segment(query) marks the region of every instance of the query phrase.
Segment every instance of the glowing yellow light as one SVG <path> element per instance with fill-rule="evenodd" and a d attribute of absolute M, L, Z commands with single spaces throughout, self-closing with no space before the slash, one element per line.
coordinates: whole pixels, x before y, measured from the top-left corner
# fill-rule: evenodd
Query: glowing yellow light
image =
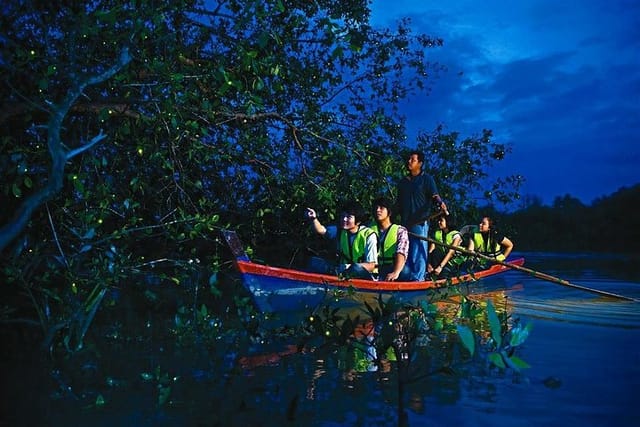
<path fill-rule="evenodd" d="M 98 224 L 102 224 L 103 222 L 103 220 L 102 219 L 98 219 L 97 223 L 98 221 Z"/>
<path fill-rule="evenodd" d="M 142 155 L 143 154 L 143 150 L 142 148 L 138 148 L 137 152 L 138 152 L 139 155 Z"/>

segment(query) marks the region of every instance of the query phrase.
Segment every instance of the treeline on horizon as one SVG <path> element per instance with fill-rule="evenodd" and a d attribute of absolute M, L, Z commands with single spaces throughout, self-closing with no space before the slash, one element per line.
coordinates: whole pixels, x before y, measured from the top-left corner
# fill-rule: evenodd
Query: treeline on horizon
<path fill-rule="evenodd" d="M 640 183 L 630 187 L 623 187 L 611 195 L 596 199 L 590 205 L 586 205 L 576 198 L 568 195 L 556 198 L 551 206 L 544 205 L 536 198 L 524 208 L 514 212 L 499 214 L 500 220 L 507 235 L 514 240 L 516 251 L 593 252 L 624 253 L 640 253 L 638 246 L 640 239 L 640 216 L 634 211 L 635 207 L 640 206 Z"/>

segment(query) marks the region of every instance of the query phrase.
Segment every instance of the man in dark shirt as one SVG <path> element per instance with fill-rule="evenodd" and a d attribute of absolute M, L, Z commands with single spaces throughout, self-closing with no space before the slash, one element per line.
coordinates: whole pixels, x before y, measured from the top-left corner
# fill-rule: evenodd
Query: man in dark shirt
<path fill-rule="evenodd" d="M 407 262 L 412 272 L 412 280 L 424 281 L 427 269 L 428 241 L 411 236 L 411 233 L 421 236 L 427 237 L 429 229 L 428 219 L 434 205 L 439 207 L 443 212 L 447 212 L 447 207 L 440 197 L 433 177 L 423 172 L 424 154 L 413 150 L 409 156 L 407 162 L 407 167 L 409 174 L 398 182 L 398 206 L 402 224 L 409 230 L 409 253 Z"/>

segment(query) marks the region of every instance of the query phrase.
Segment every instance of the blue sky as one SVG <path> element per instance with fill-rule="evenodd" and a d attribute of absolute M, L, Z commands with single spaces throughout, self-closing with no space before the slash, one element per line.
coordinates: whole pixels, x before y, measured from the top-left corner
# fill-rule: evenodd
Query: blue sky
<path fill-rule="evenodd" d="M 483 128 L 493 129 L 495 141 L 510 144 L 513 150 L 492 173 L 497 175 L 521 174 L 527 179 L 521 193 L 539 196 L 546 205 L 552 203 L 555 197 L 569 194 L 588 204 L 598 197 L 608 195 L 623 187 L 640 183 L 640 0 L 517 0 L 451 0 L 434 2 L 426 0 L 373 0 L 372 5 L 372 24 L 394 27 L 398 18 L 410 17 L 414 32 L 444 39 L 444 46 L 427 51 L 428 59 L 447 66 L 448 71 L 434 80 L 431 94 L 412 100 L 404 106 L 411 140 L 419 130 L 430 131 L 440 122 L 450 131 L 458 131 L 465 135 L 479 134 Z"/>

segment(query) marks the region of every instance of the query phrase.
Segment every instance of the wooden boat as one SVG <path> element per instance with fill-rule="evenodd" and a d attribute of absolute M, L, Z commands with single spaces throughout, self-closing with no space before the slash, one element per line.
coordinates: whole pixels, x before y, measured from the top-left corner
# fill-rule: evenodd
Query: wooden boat
<path fill-rule="evenodd" d="M 312 309 L 328 299 L 333 299 L 341 304 L 354 305 L 377 298 L 381 294 L 387 298 L 393 296 L 404 301 L 424 298 L 428 292 L 475 281 L 511 270 L 506 265 L 493 264 L 490 268 L 461 276 L 421 282 L 379 281 L 352 278 L 344 279 L 334 275 L 314 273 L 291 269 L 264 265 L 252 262 L 246 254 L 236 233 L 228 230 L 223 230 L 222 234 L 235 256 L 235 265 L 240 274 L 244 286 L 251 294 L 258 308 L 264 312 L 273 312 Z M 509 264 L 520 266 L 524 264 L 524 258 L 509 260 Z"/>

